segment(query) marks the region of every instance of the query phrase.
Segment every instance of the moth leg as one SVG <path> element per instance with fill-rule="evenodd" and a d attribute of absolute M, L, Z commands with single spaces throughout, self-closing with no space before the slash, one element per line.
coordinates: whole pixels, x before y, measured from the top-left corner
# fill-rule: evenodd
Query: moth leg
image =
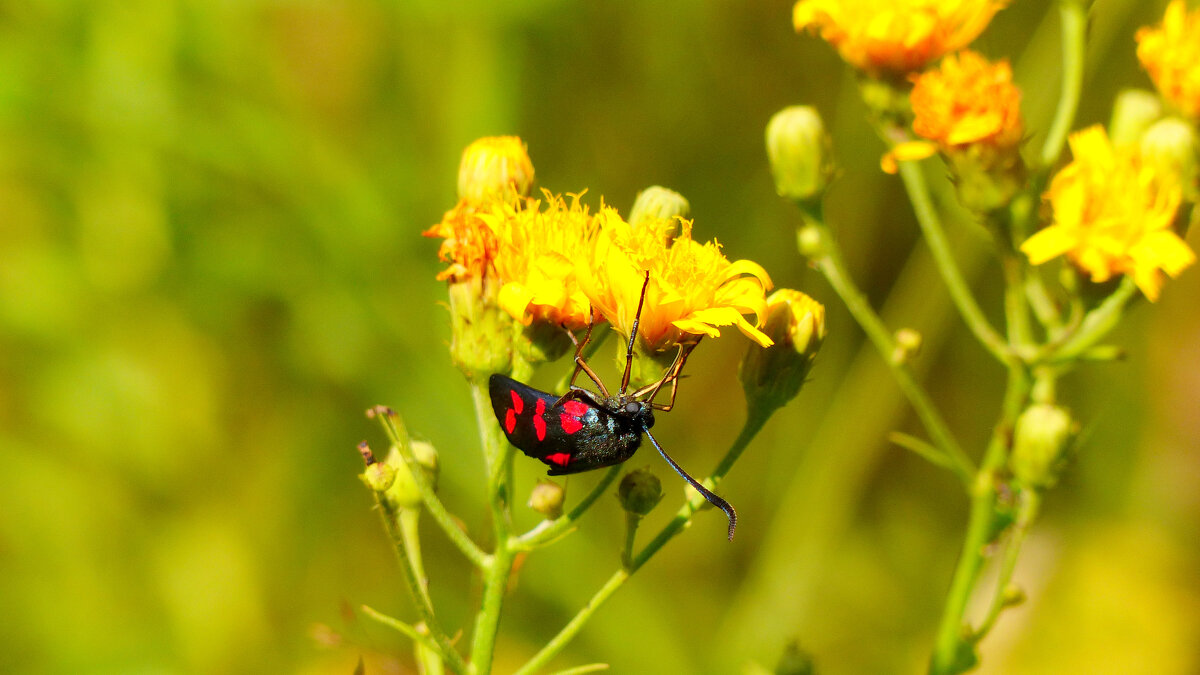
<path fill-rule="evenodd" d="M 591 392 L 587 390 L 571 384 L 570 389 L 550 406 L 552 409 L 560 407 L 570 400 L 581 400 L 594 406 L 599 407 L 599 403 Z"/>
<path fill-rule="evenodd" d="M 595 384 L 603 396 L 608 398 L 608 391 L 597 375 L 589 366 L 583 356 L 583 350 L 590 341 L 593 328 L 595 324 L 594 320 L 589 322 L 583 341 L 578 340 L 571 330 L 566 331 L 576 349 L 574 357 L 575 368 L 568 383 L 568 388 L 574 388 L 576 380 L 580 372 L 586 373 Z"/>

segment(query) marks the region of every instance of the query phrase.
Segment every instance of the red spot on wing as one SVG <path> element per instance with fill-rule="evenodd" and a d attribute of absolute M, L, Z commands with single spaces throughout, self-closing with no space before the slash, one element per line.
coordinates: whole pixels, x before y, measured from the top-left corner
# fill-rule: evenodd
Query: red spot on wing
<path fill-rule="evenodd" d="M 512 408 L 506 411 L 505 424 L 505 429 L 508 434 L 512 434 L 516 425 L 516 414 Z"/>
<path fill-rule="evenodd" d="M 579 401 L 572 400 L 566 402 L 563 407 L 564 411 L 560 416 L 561 425 L 565 433 L 572 434 L 582 429 L 583 425 L 578 419 L 588 412 L 589 406 Z"/>
<path fill-rule="evenodd" d="M 543 416 L 546 407 L 544 399 L 538 398 L 537 400 L 535 413 L 533 418 L 533 422 L 536 436 L 538 441 L 544 440 L 546 435 L 546 423 Z"/>
<path fill-rule="evenodd" d="M 565 467 L 569 462 L 572 456 L 568 453 L 554 453 L 546 456 L 546 460 L 554 464 Z"/>
<path fill-rule="evenodd" d="M 513 409 L 517 415 L 523 413 L 523 401 L 515 390 L 510 390 L 511 397 L 513 402 Z"/>

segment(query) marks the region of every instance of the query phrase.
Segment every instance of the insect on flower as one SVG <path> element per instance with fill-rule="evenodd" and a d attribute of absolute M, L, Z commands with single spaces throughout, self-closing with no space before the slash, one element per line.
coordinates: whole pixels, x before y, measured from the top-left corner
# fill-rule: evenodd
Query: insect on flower
<path fill-rule="evenodd" d="M 503 375 L 493 374 L 489 381 L 489 392 L 494 412 L 510 443 L 529 456 L 549 465 L 548 475 L 572 474 L 623 463 L 639 449 L 643 433 L 668 464 L 709 502 L 724 511 L 729 520 L 728 537 L 732 541 L 737 521 L 735 510 L 729 503 L 700 484 L 669 456 L 649 431 L 654 423 L 653 410 L 668 411 L 673 407 L 679 375 L 694 344 L 683 346 L 662 379 L 628 393 L 638 323 L 650 279 L 647 271 L 626 350 L 626 362 L 620 389 L 615 395 L 610 393 L 582 355 L 592 333 L 590 324 L 582 342 L 569 332 L 575 345 L 575 369 L 566 394 L 558 396 L 535 389 Z M 580 372 L 586 373 L 600 390 L 598 394 L 573 384 Z M 668 382 L 670 386 L 670 402 L 664 405 L 652 401 Z"/>

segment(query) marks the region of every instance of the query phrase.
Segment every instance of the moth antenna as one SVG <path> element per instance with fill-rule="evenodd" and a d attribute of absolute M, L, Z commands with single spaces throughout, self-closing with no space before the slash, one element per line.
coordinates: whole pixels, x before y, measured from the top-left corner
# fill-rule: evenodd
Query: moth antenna
<path fill-rule="evenodd" d="M 652 435 L 649 430 L 643 427 L 643 431 L 660 454 L 669 465 L 710 503 L 723 511 L 727 516 L 729 521 L 728 530 L 728 540 L 732 541 L 736 527 L 737 521 L 736 511 L 731 504 L 706 488 L 692 477 L 669 456 Z"/>
<path fill-rule="evenodd" d="M 650 273 L 648 269 L 645 273 L 645 279 L 640 294 L 627 348 L 626 364 L 621 383 L 619 395 L 623 397 L 626 393 L 631 371 L 632 362 L 638 327 L 645 297 L 647 290 L 650 277 Z"/>

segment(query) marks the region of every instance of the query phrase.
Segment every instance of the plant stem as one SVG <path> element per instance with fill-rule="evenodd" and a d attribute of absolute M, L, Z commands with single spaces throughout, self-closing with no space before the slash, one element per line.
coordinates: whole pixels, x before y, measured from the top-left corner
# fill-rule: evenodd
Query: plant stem
<path fill-rule="evenodd" d="M 995 508 L 998 474 L 1003 468 L 1011 443 L 1013 426 L 1028 397 L 1030 386 L 1029 374 L 1022 366 L 1014 365 L 1010 367 L 1002 417 L 994 430 L 981 467 L 970 486 L 970 511 L 967 531 L 938 629 L 929 670 L 930 675 L 956 675 L 974 666 L 974 655 L 962 652 L 969 647 L 973 633 L 965 621 L 966 609 L 982 570 L 987 546 L 995 534 Z"/>
<path fill-rule="evenodd" d="M 1052 348 L 1046 360 L 1056 362 L 1063 362 L 1072 360 L 1093 346 L 1113 329 L 1120 319 L 1126 306 L 1137 295 L 1137 287 L 1129 277 L 1124 277 L 1116 290 L 1098 306 L 1086 314 L 1076 330 L 1063 336 L 1065 340 L 1056 348 Z"/>
<path fill-rule="evenodd" d="M 1075 118 L 1082 90 L 1084 69 L 1086 20 L 1086 10 L 1081 0 L 1060 0 L 1059 5 L 1061 25 L 1063 69 L 1059 101 L 1045 140 L 1040 158 L 1043 167 L 1049 167 L 1057 161 Z"/>
<path fill-rule="evenodd" d="M 391 539 L 400 564 L 403 578 L 413 600 L 418 614 L 430 633 L 438 648 L 439 653 L 456 673 L 465 673 L 466 666 L 447 635 L 441 628 L 437 621 L 427 592 L 422 583 L 423 573 L 419 572 L 410 555 L 400 523 L 400 515 L 379 492 L 374 492 L 385 529 Z"/>
<path fill-rule="evenodd" d="M 917 162 L 899 162 L 899 172 L 912 204 L 919 225 L 953 301 L 966 324 L 981 344 L 1001 363 L 1010 363 L 1014 358 L 1008 345 L 986 318 L 959 270 L 954 254 L 947 240 L 938 215 L 932 201 L 921 165 Z"/>
<path fill-rule="evenodd" d="M 472 382 L 471 389 L 487 472 L 488 501 L 491 508 L 493 529 L 496 548 L 483 567 L 483 596 L 473 629 L 471 655 L 471 672 L 483 675 L 490 673 L 503 602 L 516 552 L 509 545 L 511 522 L 512 450 L 492 416 L 490 398 L 486 390 L 487 382 Z"/>
<path fill-rule="evenodd" d="M 449 538 L 472 564 L 481 569 L 487 564 L 488 556 L 459 526 L 455 518 L 448 511 L 438 498 L 424 471 L 417 462 L 412 452 L 407 432 L 399 418 L 394 412 L 381 406 L 374 410 L 375 415 L 379 418 L 390 441 L 397 447 L 409 470 L 425 507 L 436 522 Z"/>
<path fill-rule="evenodd" d="M 610 468 L 592 490 L 569 512 L 552 521 L 544 521 L 532 530 L 510 541 L 509 548 L 515 551 L 528 551 L 548 544 L 556 540 L 574 527 L 579 519 L 616 479 L 622 469 L 621 465 L 617 465 Z"/>
<path fill-rule="evenodd" d="M 697 494 L 684 503 L 674 517 L 638 555 L 631 558 L 628 564 L 614 573 L 608 580 L 560 631 L 545 646 L 517 671 L 515 675 L 529 675 L 538 671 L 562 651 L 579 632 L 587 621 L 629 578 L 670 540 L 682 531 L 705 501 L 701 495 Z M 760 408 L 749 410 L 746 421 L 740 433 L 710 476 L 702 482 L 712 490 L 727 473 L 776 409 Z"/>
<path fill-rule="evenodd" d="M 980 626 L 972 637 L 972 642 L 978 642 L 989 633 L 1003 610 L 1010 605 L 1008 590 L 1016 565 L 1021 547 L 1030 527 L 1035 519 L 1039 508 L 1040 496 L 1037 492 L 1025 490 L 1020 493 L 1017 516 L 1007 543 L 993 598 L 987 614 Z"/>
<path fill-rule="evenodd" d="M 973 463 L 956 441 L 945 422 L 923 389 L 917 382 L 906 362 L 894 357 L 896 346 L 891 335 L 862 293 L 849 277 L 841 257 L 840 251 L 827 225 L 809 216 L 807 227 L 814 228 L 821 238 L 820 253 L 814 260 L 818 269 L 826 278 L 887 364 L 902 391 L 917 413 L 936 446 L 946 457 L 946 462 L 963 481 L 968 484 L 975 471 Z"/>

